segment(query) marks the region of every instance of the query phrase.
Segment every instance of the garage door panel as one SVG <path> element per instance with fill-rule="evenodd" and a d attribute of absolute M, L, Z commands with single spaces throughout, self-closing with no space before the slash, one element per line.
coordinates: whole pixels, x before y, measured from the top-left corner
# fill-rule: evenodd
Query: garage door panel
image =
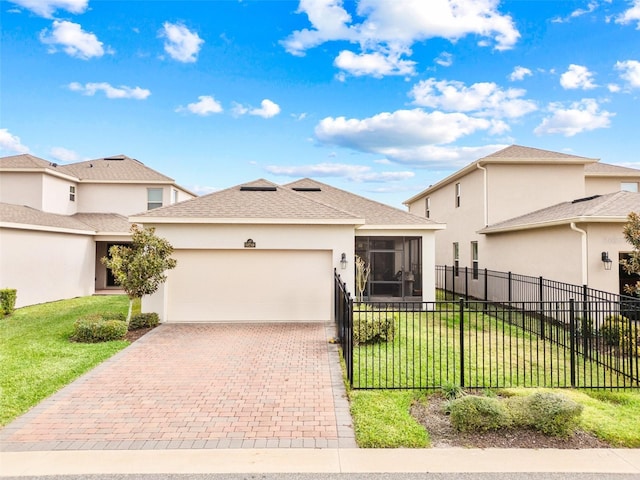
<path fill-rule="evenodd" d="M 328 321 L 331 317 L 332 287 L 332 272 L 331 251 L 294 251 L 176 250 L 174 256 L 178 262 L 177 268 L 168 273 L 168 322 L 245 321 Z"/>

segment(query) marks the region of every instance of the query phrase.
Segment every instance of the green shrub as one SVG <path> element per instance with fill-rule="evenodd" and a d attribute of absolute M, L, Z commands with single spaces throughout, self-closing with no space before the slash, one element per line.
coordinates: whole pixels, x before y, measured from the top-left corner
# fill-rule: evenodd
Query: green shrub
<path fill-rule="evenodd" d="M 74 341 L 84 343 L 96 343 L 123 339 L 127 332 L 127 325 L 125 319 L 113 318 L 120 316 L 113 314 L 90 314 L 79 318 L 74 324 L 74 332 L 71 338 Z"/>
<path fill-rule="evenodd" d="M 578 424 L 583 407 L 566 396 L 554 393 L 539 392 L 532 395 L 523 397 L 512 397 L 505 400 L 506 407 L 509 413 L 513 425 L 519 427 L 532 428 L 547 435 L 556 436 L 568 436 Z"/>
<path fill-rule="evenodd" d="M 353 321 L 353 345 L 368 344 L 391 341 L 393 340 L 395 331 L 394 320 L 394 314 L 377 310 L 355 310 Z"/>
<path fill-rule="evenodd" d="M 129 330 L 135 330 L 145 328 L 149 328 L 156 327 L 159 323 L 159 317 L 157 313 L 140 313 L 132 316 L 129 325 Z"/>
<path fill-rule="evenodd" d="M 8 315 L 14 312 L 17 294 L 17 289 L 6 289 L 0 289 L 0 316 Z"/>
<path fill-rule="evenodd" d="M 510 416 L 504 405 L 499 399 L 494 398 L 469 395 L 450 401 L 447 407 L 450 413 L 450 418 L 452 426 L 459 431 L 480 431 L 495 430 L 511 426 Z"/>
<path fill-rule="evenodd" d="M 640 328 L 637 323 L 629 321 L 627 318 L 620 315 L 614 315 L 606 318 L 600 328 L 600 334 L 605 344 L 619 349 L 619 354 L 626 355 L 640 356 Z"/>
<path fill-rule="evenodd" d="M 449 400 L 453 400 L 461 397 L 467 395 L 463 388 L 459 385 L 451 382 L 445 382 L 441 389 L 443 394 L 445 398 Z"/>

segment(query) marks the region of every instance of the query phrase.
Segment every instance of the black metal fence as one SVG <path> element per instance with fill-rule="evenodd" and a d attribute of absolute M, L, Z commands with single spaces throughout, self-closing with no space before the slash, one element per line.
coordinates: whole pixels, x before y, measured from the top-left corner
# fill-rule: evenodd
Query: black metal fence
<path fill-rule="evenodd" d="M 558 302 L 562 304 L 573 298 L 576 302 L 595 301 L 606 301 L 618 306 L 619 313 L 628 318 L 636 320 L 640 319 L 640 299 L 635 297 L 620 295 L 590 288 L 585 285 L 577 285 L 560 282 L 543 278 L 485 269 L 477 269 L 466 267 L 458 268 L 451 266 L 436 266 L 436 288 L 448 294 L 452 299 L 462 295 L 465 299 L 477 299 L 492 302 Z"/>
<path fill-rule="evenodd" d="M 622 388 L 640 388 L 640 322 L 620 315 L 619 302 L 608 300 L 563 300 L 507 301 L 495 302 L 475 299 L 431 302 L 353 302 L 345 286 L 336 274 L 336 320 L 349 382 L 354 389 L 429 389 L 454 384 L 469 388 L 539 387 Z"/>

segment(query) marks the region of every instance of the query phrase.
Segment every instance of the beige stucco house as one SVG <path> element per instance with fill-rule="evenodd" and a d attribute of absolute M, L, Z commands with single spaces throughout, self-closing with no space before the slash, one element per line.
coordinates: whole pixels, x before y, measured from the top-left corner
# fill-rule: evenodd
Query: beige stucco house
<path fill-rule="evenodd" d="M 157 234 L 169 240 L 175 249 L 176 268 L 168 272 L 168 279 L 155 294 L 143 299 L 143 311 L 157 311 L 164 322 L 253 321 L 325 321 L 333 318 L 334 268 L 353 293 L 354 282 L 354 254 L 362 255 L 372 267 L 367 293 L 373 298 L 413 299 L 431 301 L 435 294 L 434 245 L 435 232 L 442 229 L 444 225 L 306 178 L 283 186 L 261 179 L 177 204 L 131 216 L 129 221 L 155 227 Z"/>
<path fill-rule="evenodd" d="M 618 293 L 629 277 L 616 266 L 629 250 L 621 232 L 629 211 L 640 211 L 639 170 L 601 163 L 596 159 L 513 145 L 470 164 L 404 202 L 412 213 L 446 223 L 448 228 L 436 234 L 436 263 L 440 265 L 455 265 L 473 270 L 481 268 L 531 275 Z M 607 269 L 611 264 L 603 261 L 603 252 L 612 260 L 613 268 Z"/>
<path fill-rule="evenodd" d="M 176 184 L 174 180 L 146 166 L 137 160 L 121 155 L 70 164 L 59 165 L 28 154 L 0 158 L 0 288 L 17 288 L 17 307 L 55 300 L 93 294 L 97 290 L 116 288 L 112 278 L 100 262 L 111 244 L 124 243 L 130 240 L 128 215 L 151 208 L 155 208 L 193 198 L 194 194 Z"/>

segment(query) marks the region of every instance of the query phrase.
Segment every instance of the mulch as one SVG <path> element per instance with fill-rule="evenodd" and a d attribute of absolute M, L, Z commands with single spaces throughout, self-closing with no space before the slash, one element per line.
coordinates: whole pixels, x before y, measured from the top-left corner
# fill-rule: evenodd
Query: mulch
<path fill-rule="evenodd" d="M 544 448 L 566 449 L 609 448 L 611 446 L 590 433 L 582 431 L 577 431 L 567 438 L 552 437 L 531 429 L 503 429 L 495 431 L 479 432 L 459 432 L 453 428 L 448 416 L 444 411 L 445 398 L 440 395 L 430 395 L 426 402 L 416 402 L 411 409 L 412 416 L 425 427 L 431 439 L 432 447 L 437 448 L 457 447 L 476 448 L 529 448 L 533 449 Z"/>

